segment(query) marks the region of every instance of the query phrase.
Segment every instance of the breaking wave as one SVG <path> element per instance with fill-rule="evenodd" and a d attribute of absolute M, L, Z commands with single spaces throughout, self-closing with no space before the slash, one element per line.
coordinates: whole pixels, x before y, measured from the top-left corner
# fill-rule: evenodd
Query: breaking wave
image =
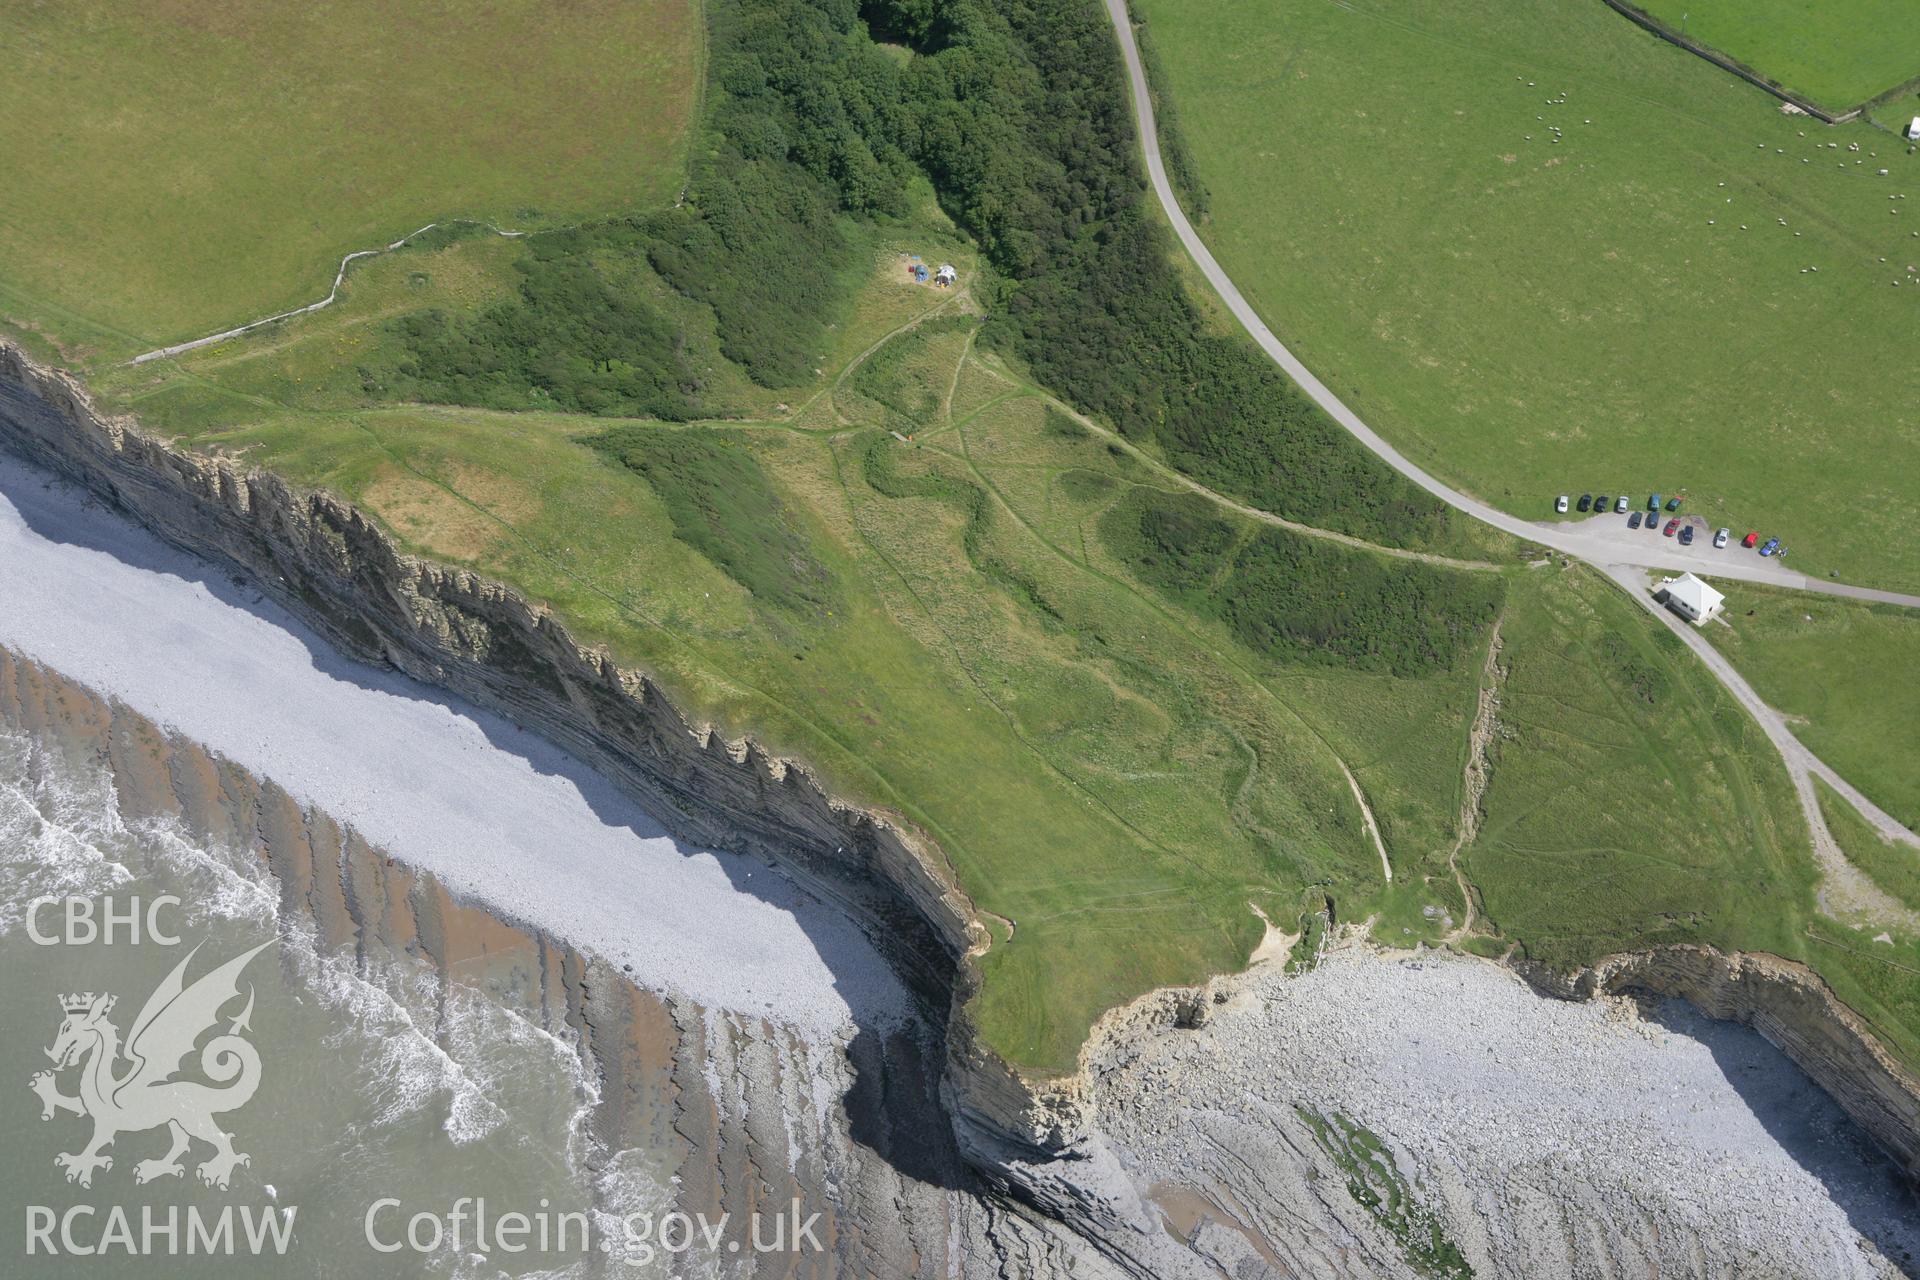
<path fill-rule="evenodd" d="M 92 777 L 73 778 L 23 733 L 0 728 L 0 938 L 24 926 L 31 902 L 42 897 L 97 896 L 128 884 L 133 877 L 122 860 L 127 854 L 127 837 L 119 821 L 116 795 L 110 778 L 102 770 Z"/>
<path fill-rule="evenodd" d="M 218 921 L 279 930 L 284 973 L 296 991 L 337 1016 L 322 1048 L 345 1061 L 371 1106 L 366 1128 L 377 1132 L 432 1107 L 442 1113 L 441 1128 L 459 1146 L 515 1130 L 513 1109 L 544 1082 L 563 1082 L 572 1092 L 565 1120 L 567 1168 L 585 1183 L 587 1167 L 596 1163 L 587 1121 L 599 1097 L 597 1082 L 574 1047 L 466 984 L 445 982 L 431 963 L 403 952 L 361 955 L 320 948 L 312 921 L 304 916 L 279 917 L 279 886 L 258 853 L 191 834 L 176 817 L 122 818 L 119 790 L 110 768 L 78 765 L 25 732 L 0 726 L 0 939 L 22 926 L 34 899 L 125 892 L 175 894 L 186 926 L 200 932 Z"/>

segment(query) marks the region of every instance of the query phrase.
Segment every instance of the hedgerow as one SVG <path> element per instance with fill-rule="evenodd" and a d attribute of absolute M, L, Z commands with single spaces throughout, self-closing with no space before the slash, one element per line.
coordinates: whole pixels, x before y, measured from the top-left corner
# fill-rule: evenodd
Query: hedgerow
<path fill-rule="evenodd" d="M 706 128 L 685 198 L 671 211 L 553 239 L 518 300 L 464 323 L 427 315 L 403 322 L 421 395 L 496 403 L 534 386 L 569 409 L 684 417 L 699 388 L 678 364 L 678 335 L 641 301 L 619 297 L 598 265 L 608 253 L 641 254 L 674 288 L 712 307 L 723 353 L 767 387 L 808 381 L 857 254 L 856 225 L 904 216 L 916 173 L 926 175 L 946 210 L 979 242 L 996 278 L 978 282 L 991 314 L 982 338 L 1025 361 L 1042 382 L 1136 440 L 1156 442 L 1171 462 L 1203 481 L 1280 514 L 1393 544 L 1414 545 L 1440 537 L 1448 511 L 1361 448 L 1244 338 L 1213 333 L 1173 263 L 1174 244 L 1150 212 L 1116 44 L 1098 0 L 716 0 Z M 913 51 L 904 61 L 885 50 L 874 35 Z M 543 342 L 543 326 L 566 336 Z"/>

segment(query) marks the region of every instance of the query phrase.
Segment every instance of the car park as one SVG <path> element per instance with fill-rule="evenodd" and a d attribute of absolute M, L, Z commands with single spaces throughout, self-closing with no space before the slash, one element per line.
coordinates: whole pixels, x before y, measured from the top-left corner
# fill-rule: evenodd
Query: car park
<path fill-rule="evenodd" d="M 1766 542 L 1760 549 L 1759 554 L 1764 557 L 1770 557 L 1776 554 L 1780 548 L 1780 544 L 1778 538 L 1769 538 Z"/>
<path fill-rule="evenodd" d="M 1674 536 L 1679 526 L 1680 521 L 1676 518 L 1668 521 L 1663 531 L 1664 536 Z"/>
<path fill-rule="evenodd" d="M 1680 529 L 1678 536 L 1678 540 L 1681 545 L 1690 545 L 1694 539 L 1695 529 L 1693 525 L 1687 525 Z"/>
<path fill-rule="evenodd" d="M 1555 502 L 1555 512 L 1561 514 L 1568 513 L 1570 502 L 1568 495 L 1560 495 Z"/>
<path fill-rule="evenodd" d="M 1577 510 L 1583 513 L 1589 511 L 1592 505 L 1592 495 L 1589 493 L 1581 496 L 1577 504 Z"/>
<path fill-rule="evenodd" d="M 1759 534 L 1755 531 L 1750 531 L 1743 539 L 1741 545 L 1745 548 L 1750 549 L 1756 546 L 1759 539 Z"/>
<path fill-rule="evenodd" d="M 1642 523 L 1642 512 L 1635 511 L 1629 517 L 1627 526 L 1631 529 L 1636 529 L 1640 527 Z"/>
<path fill-rule="evenodd" d="M 1712 544 L 1715 549 L 1722 549 L 1727 546 L 1730 538 L 1730 529 L 1722 527 L 1715 533 Z"/>
<path fill-rule="evenodd" d="M 1627 511 L 1629 504 L 1628 498 L 1624 495 L 1620 495 L 1616 500 L 1614 510 L 1616 514 L 1623 513 Z"/>

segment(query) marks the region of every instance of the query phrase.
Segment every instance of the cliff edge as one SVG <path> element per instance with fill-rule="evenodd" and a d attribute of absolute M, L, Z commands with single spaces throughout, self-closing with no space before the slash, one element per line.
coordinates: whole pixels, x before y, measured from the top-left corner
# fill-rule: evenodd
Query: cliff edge
<path fill-rule="evenodd" d="M 406 554 L 363 512 L 325 492 L 301 489 L 269 471 L 173 447 L 130 420 L 99 414 L 77 381 L 0 342 L 0 443 L 116 504 L 170 542 L 219 564 L 233 566 L 355 658 L 389 666 L 535 730 L 614 780 L 683 841 L 767 858 L 862 919 L 906 980 L 944 1021 L 947 1059 L 941 1088 L 960 1153 L 996 1186 L 1103 1238 L 1108 1256 L 1152 1218 L 1102 1133 L 1088 1070 L 1059 1080 L 1031 1080 L 982 1044 L 962 1012 L 991 938 L 937 846 L 898 815 L 837 800 L 804 765 L 685 717 L 654 680 L 580 644 L 552 614 L 499 583 Z M 1574 999 L 1635 988 L 1684 997 L 1712 1016 L 1747 1022 L 1783 1049 L 1914 1174 L 1920 1177 L 1920 1084 L 1810 970 L 1780 959 L 1682 947 L 1613 957 L 1575 975 L 1525 971 L 1537 990 Z M 1109 1016 L 1102 1026 L 1139 1024 L 1140 1033 L 1203 1024 L 1209 1002 L 1200 992 L 1159 992 Z"/>

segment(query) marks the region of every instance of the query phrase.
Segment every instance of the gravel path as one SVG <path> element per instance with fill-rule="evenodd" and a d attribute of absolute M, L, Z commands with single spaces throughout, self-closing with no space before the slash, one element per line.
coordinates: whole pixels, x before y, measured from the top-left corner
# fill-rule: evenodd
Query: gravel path
<path fill-rule="evenodd" d="M 1709 542 L 1683 548 L 1669 538 L 1630 535 L 1624 524 L 1602 518 L 1567 524 L 1529 522 L 1510 515 L 1441 482 L 1400 453 L 1319 380 L 1272 332 L 1212 255 L 1180 207 L 1163 165 L 1151 99 L 1125 0 L 1105 0 L 1128 71 L 1136 121 L 1152 186 L 1181 243 L 1230 311 L 1259 346 L 1336 421 L 1402 475 L 1456 509 L 1512 535 L 1539 543 L 1599 568 L 1646 603 L 1645 583 L 1630 572 L 1634 568 L 1690 571 L 1920 609 L 1920 596 L 1809 578 L 1774 562 L 1711 549 Z M 1873 804 L 1795 739 L 1784 722 L 1713 648 L 1686 627 L 1675 626 L 1713 672 L 1754 715 L 1781 751 L 1824 864 L 1847 872 L 1835 893 L 1856 908 L 1880 908 L 1885 920 L 1909 923 L 1913 914 L 1886 897 L 1846 864 L 1821 815 L 1810 779 L 1814 774 L 1828 781 L 1886 837 L 1920 847 L 1920 838 Z"/>
<path fill-rule="evenodd" d="M 1665 539 L 1643 538 L 1638 541 L 1615 535 L 1611 527 L 1526 521 L 1499 510 L 1440 481 L 1407 458 L 1370 427 L 1282 343 L 1243 296 L 1193 228 L 1175 196 L 1161 156 L 1151 100 L 1125 0 L 1105 0 L 1127 68 L 1136 118 L 1151 184 L 1180 241 L 1230 311 L 1260 347 L 1336 421 L 1402 475 L 1451 506 L 1512 535 L 1546 545 L 1589 563 L 1710 572 L 1726 577 L 1920 608 L 1920 596 L 1812 579 L 1774 562 L 1716 558 L 1708 547 L 1681 548 Z"/>
<path fill-rule="evenodd" d="M 401 248 L 419 236 L 441 225 L 459 225 L 456 223 L 430 223 L 380 248 L 347 253 L 342 259 L 329 292 L 318 301 L 211 335 L 139 354 L 126 363 L 136 365 L 177 355 L 223 342 L 277 322 L 324 309 L 336 301 L 350 265 L 355 260 L 375 256 Z M 528 233 L 522 231 L 501 229 L 488 224 L 470 224 L 484 226 L 495 234 L 507 238 L 519 238 Z"/>
<path fill-rule="evenodd" d="M 1793 736 L 1783 717 L 1766 703 L 1726 657 L 1695 628 L 1652 599 L 1644 571 L 1615 566 L 1605 572 L 1686 643 L 1759 724 L 1781 754 L 1812 831 L 1815 850 L 1828 876 L 1822 890 L 1834 910 L 1866 912 L 1885 923 L 1898 922 L 1920 931 L 1920 917 L 1881 890 L 1849 863 L 1827 827 L 1812 780 L 1816 775 L 1835 789 L 1885 838 L 1920 850 L 1920 837 L 1867 798 Z"/>

